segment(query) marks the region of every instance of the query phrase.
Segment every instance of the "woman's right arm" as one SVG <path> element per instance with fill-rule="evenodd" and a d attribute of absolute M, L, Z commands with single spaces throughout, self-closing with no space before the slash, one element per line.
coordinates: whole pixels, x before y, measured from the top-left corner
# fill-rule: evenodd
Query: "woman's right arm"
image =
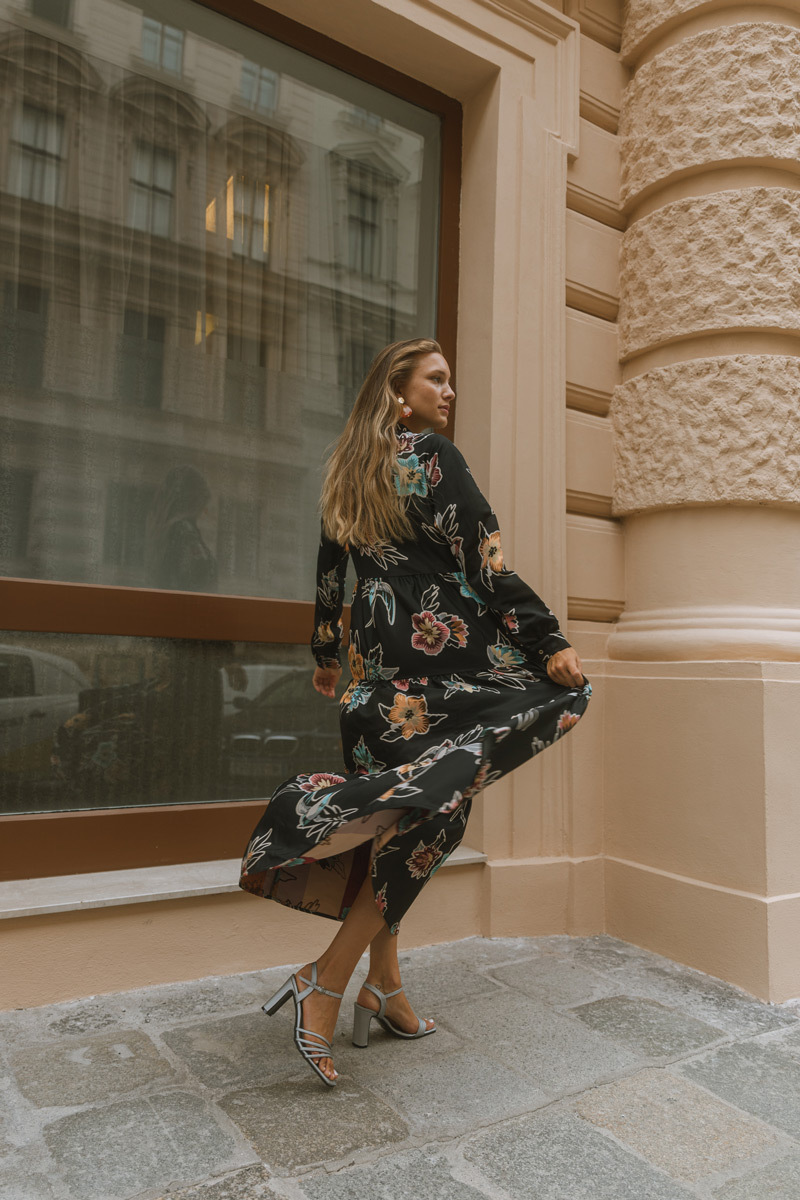
<path fill-rule="evenodd" d="M 343 607 L 345 578 L 349 554 L 348 549 L 329 538 L 322 531 L 318 555 L 316 579 L 317 583 L 314 628 L 311 643 L 312 652 L 320 668 L 340 668 L 339 648 L 341 644 L 343 628 L 341 619 Z"/>

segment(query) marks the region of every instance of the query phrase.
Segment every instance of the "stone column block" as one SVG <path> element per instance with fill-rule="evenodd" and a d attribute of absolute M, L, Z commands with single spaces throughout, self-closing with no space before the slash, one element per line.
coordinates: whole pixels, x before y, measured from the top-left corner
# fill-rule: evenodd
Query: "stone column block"
<path fill-rule="evenodd" d="M 753 187 L 688 198 L 670 203 L 635 222 L 622 238 L 619 325 L 620 353 L 623 358 L 686 335 L 732 329 L 800 331 L 800 264 L 796 250 L 800 242 L 800 192 L 785 188 Z"/>
<path fill-rule="evenodd" d="M 686 361 L 645 372 L 616 387 L 611 411 L 615 442 L 613 509 L 616 516 L 687 504 L 800 504 L 800 357 L 770 355 L 737 355 Z"/>
<path fill-rule="evenodd" d="M 624 206 L 645 189 L 683 171 L 749 158 L 795 164 L 800 157 L 800 123 L 798 119 L 797 81 L 800 76 L 800 29 L 769 23 L 741 23 L 699 33 L 670 46 L 640 66 L 624 94 L 619 131 L 622 164 L 621 199 Z"/>

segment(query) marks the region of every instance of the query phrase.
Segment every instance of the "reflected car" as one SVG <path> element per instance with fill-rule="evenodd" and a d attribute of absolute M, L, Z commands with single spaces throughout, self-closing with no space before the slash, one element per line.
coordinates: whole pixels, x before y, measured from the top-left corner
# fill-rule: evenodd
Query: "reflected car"
<path fill-rule="evenodd" d="M 312 686 L 312 669 L 289 667 L 281 677 L 269 684 L 252 701 L 243 696 L 234 699 L 235 715 L 225 718 L 225 772 L 229 798 L 252 798 L 270 795 L 276 786 L 291 776 L 305 772 L 343 770 L 342 748 L 337 702 L 319 694 Z M 336 692 L 337 700 L 345 689 L 341 680 Z"/>
<path fill-rule="evenodd" d="M 51 771 L 50 761 L 54 732 L 77 711 L 79 693 L 90 686 L 86 676 L 71 660 L 17 645 L 0 645 L 0 776 L 7 786 L 16 782 L 49 784 Z"/>

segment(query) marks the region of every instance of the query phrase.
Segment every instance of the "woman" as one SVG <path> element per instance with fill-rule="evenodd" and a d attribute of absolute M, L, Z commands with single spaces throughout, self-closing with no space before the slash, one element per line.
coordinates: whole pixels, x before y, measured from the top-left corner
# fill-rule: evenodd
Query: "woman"
<path fill-rule="evenodd" d="M 330 459 L 322 493 L 322 524 L 313 651 L 317 661 L 313 687 L 331 698 L 341 672 L 338 655 L 346 564 L 351 555 L 358 577 L 352 601 L 349 658 L 352 679 L 341 701 L 342 742 L 348 772 L 301 775 L 277 788 L 243 855 L 241 888 L 343 922 L 321 957 L 289 978 L 263 1008 L 271 1015 L 291 995 L 295 1005 L 295 1045 L 326 1084 L 335 1084 L 331 1042 L 342 993 L 363 951 L 370 946 L 370 969 L 355 1006 L 354 1044 L 366 1046 L 372 1016 L 398 1037 L 415 1038 L 434 1032 L 434 1021 L 417 1019 L 402 991 L 397 953 L 398 922 L 421 889 L 461 841 L 474 794 L 559 738 L 585 711 L 591 689 L 553 614 L 504 562 L 496 519 L 455 446 L 442 434 L 454 396 L 448 366 L 436 341 L 421 339 L 388 345 L 374 361 Z"/>

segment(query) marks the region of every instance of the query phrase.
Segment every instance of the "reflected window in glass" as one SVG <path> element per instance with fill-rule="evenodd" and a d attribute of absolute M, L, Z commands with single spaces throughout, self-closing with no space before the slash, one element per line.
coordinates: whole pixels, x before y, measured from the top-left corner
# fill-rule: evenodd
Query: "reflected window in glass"
<path fill-rule="evenodd" d="M 262 112 L 271 112 L 277 107 L 278 74 L 269 68 L 248 60 L 242 61 L 240 90 L 242 100 L 250 107 Z"/>
<path fill-rule="evenodd" d="M 150 18 L 144 18 L 142 32 L 142 59 L 166 71 L 180 74 L 182 69 L 184 31 Z"/>
<path fill-rule="evenodd" d="M 17 110 L 13 120 L 9 178 L 9 190 L 22 199 L 49 205 L 58 205 L 62 198 L 64 119 L 62 114 L 50 111 L 25 102 Z"/>
<path fill-rule="evenodd" d="M 64 27 L 69 26 L 71 11 L 71 0 L 30 0 L 30 10 L 33 15 L 39 18 Z"/>

